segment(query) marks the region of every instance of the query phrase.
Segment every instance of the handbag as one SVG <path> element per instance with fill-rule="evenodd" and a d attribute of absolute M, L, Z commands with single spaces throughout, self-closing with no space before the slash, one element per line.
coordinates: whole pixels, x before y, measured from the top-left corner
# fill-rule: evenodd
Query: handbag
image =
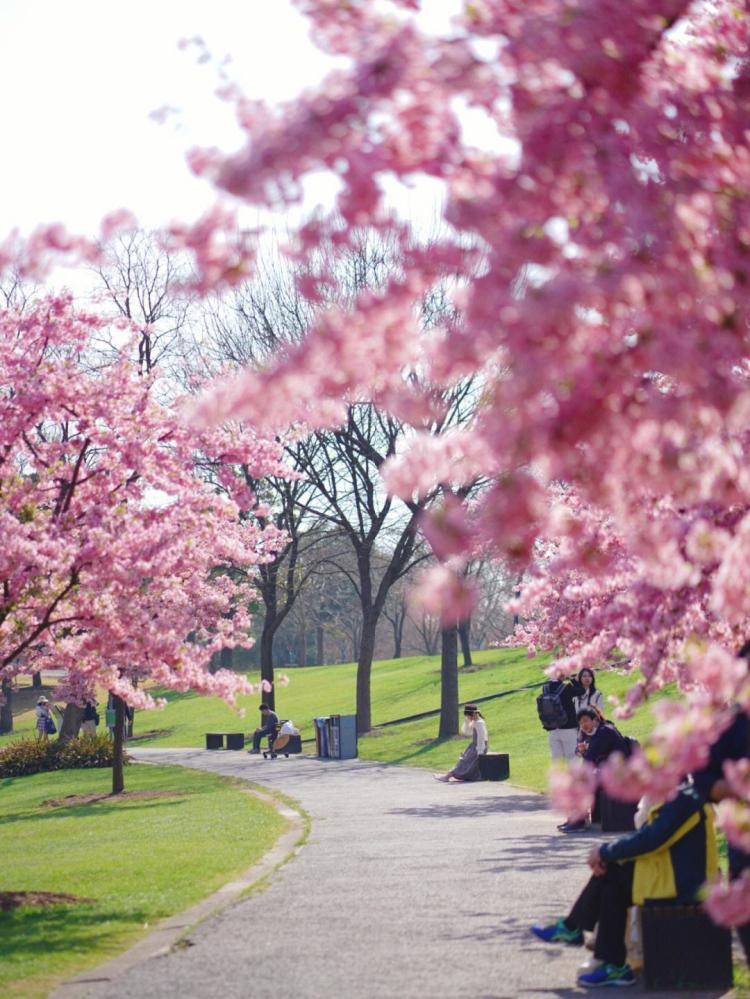
<path fill-rule="evenodd" d="M 45 721 L 45 732 L 48 734 L 56 734 L 57 728 L 53 718 L 50 716 L 48 716 Z"/>

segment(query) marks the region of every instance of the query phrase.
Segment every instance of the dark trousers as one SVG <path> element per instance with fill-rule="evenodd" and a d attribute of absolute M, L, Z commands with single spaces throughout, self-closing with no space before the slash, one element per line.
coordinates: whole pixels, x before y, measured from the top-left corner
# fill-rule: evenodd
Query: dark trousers
<path fill-rule="evenodd" d="M 735 880 L 740 877 L 742 873 L 750 867 L 750 854 L 744 852 L 730 845 L 728 849 L 729 874 L 731 880 Z M 744 951 L 746 961 L 750 966 L 750 923 L 737 927 L 737 933 Z"/>
<path fill-rule="evenodd" d="M 276 729 L 274 725 L 269 728 L 264 728 L 256 729 L 253 735 L 253 751 L 260 751 L 260 744 L 264 736 L 268 736 L 268 748 L 272 749 L 276 736 Z"/>
<path fill-rule="evenodd" d="M 598 924 L 594 956 L 600 960 L 620 966 L 626 963 L 625 933 L 628 909 L 632 904 L 632 891 L 634 863 L 630 861 L 622 864 L 608 863 L 605 874 L 591 877 L 573 906 L 566 922 L 569 926 L 590 931 Z"/>

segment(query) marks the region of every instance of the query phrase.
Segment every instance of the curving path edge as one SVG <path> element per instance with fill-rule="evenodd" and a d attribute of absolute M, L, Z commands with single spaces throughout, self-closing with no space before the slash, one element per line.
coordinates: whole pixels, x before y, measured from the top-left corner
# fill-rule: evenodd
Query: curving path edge
<path fill-rule="evenodd" d="M 302 757 L 266 761 L 243 752 L 145 749 L 130 751 L 137 760 L 185 765 L 243 779 L 280 791 L 301 804 L 312 820 L 311 832 L 291 863 L 280 869 L 263 890 L 241 899 L 189 929 L 181 928 L 184 946 L 129 964 L 126 974 L 101 982 L 89 981 L 85 992 L 54 994 L 60 999 L 86 995 L 102 999 L 277 999 L 284 995 L 300 999 L 492 999 L 570 997 L 585 994 L 574 986 L 577 966 L 588 952 L 539 943 L 528 931 L 532 922 L 552 920 L 567 910 L 586 879 L 585 855 L 601 834 L 562 835 L 555 830 L 557 819 L 540 794 L 496 783 L 450 785 L 434 782 L 426 770 L 362 761 L 323 761 Z"/>

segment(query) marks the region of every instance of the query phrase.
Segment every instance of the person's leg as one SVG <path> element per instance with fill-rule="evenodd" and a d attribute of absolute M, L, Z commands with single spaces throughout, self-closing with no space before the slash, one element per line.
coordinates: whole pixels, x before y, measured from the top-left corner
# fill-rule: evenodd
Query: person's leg
<path fill-rule="evenodd" d="M 576 751 L 578 739 L 578 730 L 574 728 L 558 730 L 559 736 L 559 741 L 561 746 L 563 758 L 569 761 L 573 761 L 577 760 Z"/>
<path fill-rule="evenodd" d="M 260 744 L 262 737 L 263 733 L 261 729 L 256 729 L 253 734 L 253 743 L 252 750 L 255 754 L 260 752 Z"/>
<path fill-rule="evenodd" d="M 627 862 L 622 864 L 613 863 L 607 864 L 607 871 L 603 878 L 599 903 L 598 926 L 594 956 L 607 964 L 621 966 L 626 963 L 626 954 L 625 933 L 628 909 L 632 904 L 632 890 L 634 862 Z"/>
<path fill-rule="evenodd" d="M 562 743 L 559 734 L 561 730 L 553 730 L 548 732 L 548 740 L 552 761 L 554 762 L 559 759 L 563 759 L 564 755 Z"/>
<path fill-rule="evenodd" d="M 578 929 L 588 931 L 592 931 L 598 921 L 601 908 L 601 901 L 606 875 L 592 875 L 574 904 L 564 922 L 568 929 Z"/>

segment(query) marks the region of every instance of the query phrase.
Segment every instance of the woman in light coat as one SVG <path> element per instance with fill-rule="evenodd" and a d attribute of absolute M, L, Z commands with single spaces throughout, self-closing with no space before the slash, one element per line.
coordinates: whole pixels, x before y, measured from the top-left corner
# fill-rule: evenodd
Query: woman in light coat
<path fill-rule="evenodd" d="M 487 752 L 488 748 L 488 736 L 486 723 L 481 713 L 475 705 L 467 704 L 464 709 L 464 723 L 462 729 L 462 734 L 471 739 L 471 743 L 461 755 L 455 767 L 446 774 L 434 774 L 435 779 L 444 782 L 460 782 L 475 781 L 481 779 L 479 768 L 479 756 Z"/>

